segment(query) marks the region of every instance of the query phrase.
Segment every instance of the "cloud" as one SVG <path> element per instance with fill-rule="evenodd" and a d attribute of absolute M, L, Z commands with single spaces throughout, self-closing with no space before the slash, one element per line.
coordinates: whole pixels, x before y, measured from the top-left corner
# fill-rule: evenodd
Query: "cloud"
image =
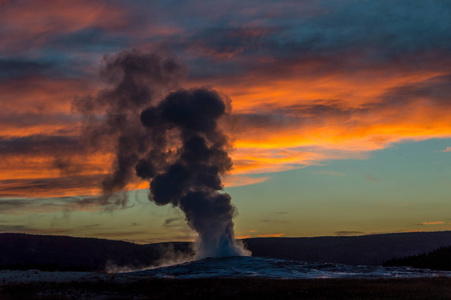
<path fill-rule="evenodd" d="M 1 103 L 6 106 L 0 113 L 2 119 L 6 117 L 11 121 L 15 118 L 20 119 L 22 116 L 22 121 L 20 129 L 24 131 L 20 134 L 16 133 L 14 135 L 22 135 L 30 134 L 30 129 L 35 123 L 29 121 L 28 117 L 33 117 L 32 120 L 36 120 L 40 116 L 40 121 L 45 125 L 49 125 L 45 117 L 53 117 L 51 121 L 57 121 L 54 116 L 60 116 L 60 118 L 52 128 L 55 132 L 63 120 L 66 125 L 69 124 L 72 129 L 77 123 L 80 118 L 71 112 L 71 105 L 73 98 L 95 90 L 95 85 L 89 78 L 67 78 L 61 77 L 57 79 L 41 76 L 28 78 L 10 78 L 7 80 L 0 80 L 0 93 L 2 96 Z M 0 131 L 4 135 L 5 129 L 10 130 L 13 128 L 4 123 L 7 127 Z M 12 124 L 18 126 L 16 121 Z"/>
<path fill-rule="evenodd" d="M 54 66 L 48 62 L 43 62 L 24 59 L 17 59 L 13 58 L 5 59 L 0 58 L 0 79 L 10 79 L 14 78 L 38 76 L 47 75 L 54 73 Z"/>
<path fill-rule="evenodd" d="M 371 174 L 367 173 L 364 173 L 364 178 L 365 176 L 366 180 L 374 182 L 378 182 L 379 180 Z"/>
<path fill-rule="evenodd" d="M 261 177 L 252 177 L 246 176 L 240 175 L 242 176 L 236 175 L 230 175 L 228 176 L 227 176 L 223 179 L 223 183 L 225 187 L 236 187 L 250 185 L 261 183 L 266 181 L 270 179 L 270 177 L 269 176 Z"/>
<path fill-rule="evenodd" d="M 101 224 L 89 224 L 85 225 L 79 226 L 74 226 L 70 228 L 42 228 L 31 225 L 0 225 L 0 232 L 19 233 L 35 234 L 46 235 L 50 234 L 51 235 L 70 235 L 75 233 L 78 234 L 83 234 L 87 233 L 92 234 L 93 231 L 101 229 Z"/>
<path fill-rule="evenodd" d="M 446 223 L 442 221 L 432 221 L 428 222 L 426 221 L 424 222 L 423 222 L 419 225 L 441 225 Z"/>
<path fill-rule="evenodd" d="M 46 43 L 46 47 L 61 49 L 68 51 L 81 51 L 87 53 L 91 52 L 95 53 L 102 51 L 108 53 L 120 51 L 124 45 L 129 43 L 129 38 L 125 35 L 116 35 L 108 30 L 97 27 L 92 28 L 87 28 L 79 30 L 62 35 L 57 35 L 53 37 Z"/>
<path fill-rule="evenodd" d="M 166 228 L 179 227 L 186 227 L 184 220 L 185 219 L 180 217 L 177 217 L 173 218 L 169 218 L 165 220 L 163 225 L 161 226 Z"/>
<path fill-rule="evenodd" d="M 0 5 L 0 71 L 0 156 L 1 180 L 13 179 L 22 181 L 7 182 L 8 188 L 3 188 L 3 195 L 32 196 L 56 195 L 63 190 L 65 195 L 75 192 L 93 193 L 93 186 L 88 180 L 74 179 L 85 189 L 64 182 L 76 174 L 96 178 L 97 174 L 108 172 L 109 141 L 102 140 L 100 152 L 83 154 L 73 138 L 80 133 L 80 117 L 71 111 L 72 98 L 95 93 L 103 87 L 96 77 L 103 54 L 131 47 L 145 50 L 165 42 L 186 63 L 190 75 L 180 83 L 186 86 L 211 86 L 230 97 L 233 108 L 232 117 L 223 120 L 222 125 L 232 138 L 235 149 L 233 155 L 234 166 L 227 186 L 261 183 L 269 176 L 255 177 L 251 175 L 291 170 L 313 165 L 323 165 L 333 159 L 365 159 L 370 151 L 386 148 L 398 142 L 451 137 L 451 123 L 449 118 L 451 85 L 451 23 L 443 22 L 451 11 L 451 4 L 444 2 L 407 1 L 362 3 L 326 1 L 305 1 L 302 6 L 296 1 L 283 1 L 279 3 L 255 1 L 212 1 L 207 4 L 179 3 L 176 12 L 171 4 L 140 1 L 86 1 L 39 0 L 35 1 L 3 1 Z M 49 179 L 69 175 L 65 180 Z"/>
<path fill-rule="evenodd" d="M 70 152 L 79 152 L 83 150 L 83 145 L 79 142 L 78 137 L 68 136 L 56 136 L 34 135 L 28 135 L 30 136 L 18 137 L 0 137 L 0 155 L 28 155 L 32 154 L 39 155 L 47 155 L 60 154 Z"/>
<path fill-rule="evenodd" d="M 99 205 L 99 201 L 97 197 L 87 196 L 73 196 L 69 197 L 49 198 L 11 198 L 7 197 L 0 200 L 0 214 L 12 215 L 33 214 L 41 212 L 81 211 L 94 211 L 104 209 Z"/>
<path fill-rule="evenodd" d="M 100 183 L 103 177 L 101 173 L 96 175 L 79 175 L 43 178 L 31 178 L 9 179 L 0 180 L 0 197 L 4 198 L 21 197 L 51 197 L 81 195 L 89 191 L 89 194 L 97 194 L 100 190 Z"/>
<path fill-rule="evenodd" d="M 331 159 L 324 150 L 329 149 L 337 149 L 354 155 L 387 147 L 394 143 L 409 140 L 422 140 L 430 138 L 443 138 L 451 136 L 451 125 L 445 112 L 449 110 L 449 103 L 446 99 L 451 81 L 451 77 L 446 75 L 430 77 L 415 83 L 409 83 L 393 88 L 387 88 L 382 90 L 363 103 L 356 104 L 353 99 L 331 100 L 303 100 L 314 104 L 307 104 L 285 105 L 281 103 L 266 104 L 269 109 L 265 109 L 265 103 L 260 103 L 258 107 L 248 107 L 253 102 L 247 102 L 245 110 L 256 109 L 258 113 L 238 114 L 235 138 L 236 156 L 248 150 L 255 152 L 254 158 L 246 160 L 235 159 L 239 165 L 252 165 L 259 169 L 257 158 L 260 154 L 255 150 L 265 149 L 275 162 L 281 162 L 286 169 L 291 168 L 285 159 L 270 152 L 270 148 L 281 153 L 285 150 L 289 150 L 294 155 L 311 155 L 297 161 L 299 165 L 308 165 L 323 160 Z M 314 149 L 317 151 L 305 152 L 298 151 L 302 149 Z M 270 169 L 277 171 L 274 165 Z M 288 116 L 284 120 L 283 115 Z M 269 166 L 268 161 L 265 166 Z"/>
<path fill-rule="evenodd" d="M 127 20 L 127 13 L 107 1 L 92 2 L 85 0 L 67 3 L 67 1 L 57 0 L 48 1 L 42 0 L 36 1 L 6 1 L 1 4 L 0 17 L 0 22 L 4 25 L 0 33 L 0 42 L 2 53 L 10 53 L 25 52 L 35 48 L 45 46 L 48 41 L 52 37 L 82 30 L 86 28 L 93 27 L 108 29 L 117 29 L 126 24 Z"/>
<path fill-rule="evenodd" d="M 267 223 L 286 223 L 288 222 L 284 220 L 270 219 L 260 219 L 262 220 L 258 220 L 258 222 Z"/>
<path fill-rule="evenodd" d="M 447 146 L 444 150 L 438 151 L 436 151 L 436 153 L 445 152 L 451 152 L 451 146 Z"/>
<path fill-rule="evenodd" d="M 244 239 L 251 238 L 251 236 L 249 235 L 242 235 L 240 236 L 235 236 L 235 238 L 239 240 L 240 239 Z"/>
<path fill-rule="evenodd" d="M 259 234 L 258 237 L 280 237 L 284 235 L 284 233 L 279 233 L 275 234 Z"/>

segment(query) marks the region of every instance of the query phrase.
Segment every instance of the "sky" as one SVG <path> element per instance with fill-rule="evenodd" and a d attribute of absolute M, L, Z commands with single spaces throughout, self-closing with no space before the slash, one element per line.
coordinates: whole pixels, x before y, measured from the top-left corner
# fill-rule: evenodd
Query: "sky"
<path fill-rule="evenodd" d="M 0 232 L 19 232 L 117 239 L 141 243 L 194 239 L 195 234 L 185 223 L 183 214 L 175 207 L 156 205 L 148 200 L 148 182 L 135 178 L 127 185 L 128 202 L 120 207 L 106 209 L 100 200 L 102 178 L 111 171 L 115 145 L 100 139 L 97 149 L 86 149 L 81 139 L 84 119 L 75 104 L 109 88 L 109 81 L 102 73 L 109 58 L 123 51 L 159 52 L 172 57 L 182 66 L 177 88 L 207 87 L 218 91 L 232 110 L 220 123 L 232 145 L 233 168 L 222 180 L 238 212 L 234 219 L 236 237 L 355 235 L 400 232 L 451 230 L 451 70 L 451 3 L 447 1 L 313 1 L 234 1 L 137 1 L 0 0 Z"/>

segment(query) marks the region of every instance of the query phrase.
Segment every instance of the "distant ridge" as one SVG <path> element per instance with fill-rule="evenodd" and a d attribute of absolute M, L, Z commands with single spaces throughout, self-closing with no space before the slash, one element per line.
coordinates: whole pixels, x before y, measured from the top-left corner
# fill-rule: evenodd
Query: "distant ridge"
<path fill-rule="evenodd" d="M 451 246 L 451 231 L 441 231 L 439 232 L 423 232 L 401 233 L 342 237 L 344 236 L 328 237 L 294 238 L 256 238 L 246 239 L 245 243 L 255 256 L 289 259 L 295 259 L 314 262 L 323 262 L 340 263 L 353 265 L 366 264 L 372 265 L 381 264 L 390 259 L 407 256 L 416 255 L 434 250 L 441 247 Z"/>
<path fill-rule="evenodd" d="M 186 254 L 191 253 L 190 243 L 163 243 L 142 245 L 121 241 L 91 238 L 82 238 L 63 236 L 35 235 L 12 233 L 1 233 L 0 238 L 0 269 L 29 269 L 52 270 L 91 271 L 105 271 L 108 267 L 121 266 L 125 267 L 136 268 L 148 267 L 155 264 L 162 258 L 170 259 L 179 253 Z"/>
<path fill-rule="evenodd" d="M 0 233 L 0 269 L 74 270 L 81 271 L 104 271 L 111 266 L 135 268 L 141 268 L 159 264 L 162 260 L 170 260 L 178 256 L 192 255 L 191 243 L 183 242 L 140 245 L 127 242 L 92 238 L 79 238 L 63 236 L 52 236 L 11 233 Z M 252 238 L 243 240 L 254 256 L 275 258 L 292 259 L 314 262 L 321 262 L 340 263 L 353 265 L 366 264 L 372 265 L 381 264 L 391 259 L 427 253 L 438 248 L 451 246 L 451 231 L 437 232 L 403 233 L 345 237 L 282 238 Z"/>

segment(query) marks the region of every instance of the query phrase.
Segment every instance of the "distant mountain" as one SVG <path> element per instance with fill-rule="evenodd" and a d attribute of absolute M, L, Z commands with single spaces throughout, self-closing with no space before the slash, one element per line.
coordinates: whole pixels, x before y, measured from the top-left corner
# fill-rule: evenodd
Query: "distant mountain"
<path fill-rule="evenodd" d="M 390 259 L 400 257 L 422 254 L 436 249 L 442 247 L 451 246 L 451 231 L 444 231 L 440 232 L 422 232 L 391 234 L 368 235 L 364 236 L 340 237 L 287 238 L 255 238 L 243 240 L 254 256 L 288 259 L 294 259 L 313 262 L 321 262 L 340 263 L 354 265 L 365 264 L 372 265 L 381 264 Z"/>
<path fill-rule="evenodd" d="M 91 238 L 79 238 L 60 236 L 47 236 L 7 233 L 2 233 L 0 237 L 0 269 L 74 270 L 83 271 L 102 271 L 119 267 L 140 268 L 152 266 L 175 260 L 179 257 L 192 255 L 192 244 L 187 242 L 140 245 L 126 242 Z M 354 265 L 364 264 L 377 265 L 394 258 L 416 255 L 429 252 L 442 247 L 451 247 L 451 231 L 445 232 L 435 232 L 388 234 L 348 237 L 283 238 L 253 238 L 244 240 L 245 245 L 253 252 L 252 256 L 300 260 L 312 262 L 321 262 L 340 263 Z"/>
<path fill-rule="evenodd" d="M 141 245 L 120 241 L 90 238 L 79 238 L 63 236 L 50 236 L 7 233 L 2 233 L 0 237 L 0 269 L 29 269 L 52 270 L 93 271 L 103 271 L 107 268 L 123 267 L 138 268 L 158 264 L 161 259 L 172 259 L 178 255 L 186 255 L 192 252 L 189 243 L 166 243 Z"/>
<path fill-rule="evenodd" d="M 451 271 L 451 247 L 443 247 L 430 252 L 418 255 L 392 259 L 384 263 L 384 266 L 410 266 L 416 268 L 425 268 L 437 270 L 444 270 Z"/>

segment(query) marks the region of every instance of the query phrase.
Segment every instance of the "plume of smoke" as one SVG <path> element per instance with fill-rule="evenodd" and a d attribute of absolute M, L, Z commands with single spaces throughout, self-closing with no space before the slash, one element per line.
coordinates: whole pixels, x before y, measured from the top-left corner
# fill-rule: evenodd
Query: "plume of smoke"
<path fill-rule="evenodd" d="M 179 208 L 184 212 L 188 225 L 198 233 L 197 250 L 197 257 L 247 255 L 251 254 L 235 241 L 232 220 L 237 211 L 231 203 L 231 197 L 223 191 L 221 176 L 231 169 L 232 161 L 228 154 L 230 147 L 227 137 L 219 128 L 218 121 L 227 114 L 226 104 L 222 97 L 212 89 L 202 88 L 187 90 L 177 89 L 177 81 L 183 73 L 184 68 L 175 58 L 163 51 L 148 53 L 136 51 L 125 51 L 113 56 L 105 56 L 101 75 L 105 82 L 114 87 L 99 92 L 97 96 L 80 99 L 74 102 L 74 107 L 84 115 L 84 137 L 90 145 L 115 148 L 115 158 L 111 172 L 103 179 L 104 204 L 125 206 L 127 201 L 124 187 L 137 176 L 150 181 L 150 190 L 149 199 L 159 205 L 170 204 Z"/>
<path fill-rule="evenodd" d="M 141 155 L 147 150 L 149 141 L 146 132 L 139 119 L 140 112 L 161 97 L 177 87 L 178 80 L 184 73 L 184 66 L 165 49 L 158 49 L 149 53 L 144 53 L 137 50 L 124 51 L 117 54 L 104 56 L 100 73 L 101 79 L 107 84 L 114 87 L 102 89 L 95 97 L 88 97 L 76 99 L 73 104 L 74 109 L 83 115 L 84 119 L 82 136 L 86 144 L 91 147 L 105 149 L 115 149 L 115 157 L 111 172 L 103 179 L 102 186 L 104 194 L 103 200 L 104 204 L 125 206 L 127 201 L 127 194 L 122 192 L 128 183 L 133 180 L 135 166 Z"/>
<path fill-rule="evenodd" d="M 199 235 L 197 252 L 200 257 L 244 255 L 244 250 L 235 243 L 232 219 L 235 213 L 235 209 L 231 203 L 231 197 L 222 191 L 221 176 L 231 169 L 232 161 L 228 154 L 230 146 L 226 136 L 218 127 L 218 121 L 226 112 L 226 104 L 215 90 L 204 88 L 199 89 L 179 90 L 171 93 L 155 106 L 151 106 L 141 113 L 141 121 L 147 128 L 150 136 L 154 139 L 146 157 L 140 160 L 136 167 L 137 176 L 150 180 L 150 199 L 159 205 L 171 204 L 181 209 L 184 213 L 189 226 L 195 230 Z"/>

